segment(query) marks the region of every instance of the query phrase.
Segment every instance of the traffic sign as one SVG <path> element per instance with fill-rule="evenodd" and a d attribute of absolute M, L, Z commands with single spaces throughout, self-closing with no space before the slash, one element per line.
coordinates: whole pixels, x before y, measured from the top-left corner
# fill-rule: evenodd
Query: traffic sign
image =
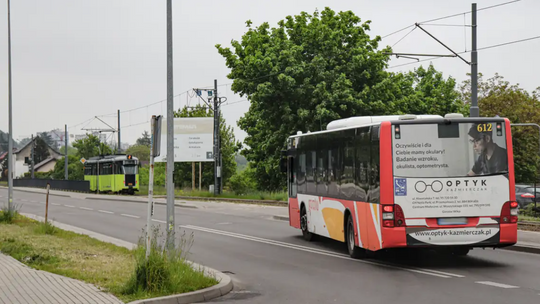
<path fill-rule="evenodd" d="M 84 157 L 80 159 L 80 161 L 83 165 L 86 161 L 86 160 Z"/>

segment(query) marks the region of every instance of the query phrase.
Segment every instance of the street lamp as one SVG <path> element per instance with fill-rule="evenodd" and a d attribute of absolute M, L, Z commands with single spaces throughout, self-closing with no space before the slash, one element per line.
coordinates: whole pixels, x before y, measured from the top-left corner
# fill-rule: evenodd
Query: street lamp
<path fill-rule="evenodd" d="M 13 201 L 13 139 L 12 116 L 12 83 L 11 60 L 11 36 L 10 13 L 10 0 L 7 0 L 8 8 L 7 7 L 8 17 L 8 109 L 9 134 L 8 139 L 8 209 L 11 211 L 13 207 L 12 205 Z"/>

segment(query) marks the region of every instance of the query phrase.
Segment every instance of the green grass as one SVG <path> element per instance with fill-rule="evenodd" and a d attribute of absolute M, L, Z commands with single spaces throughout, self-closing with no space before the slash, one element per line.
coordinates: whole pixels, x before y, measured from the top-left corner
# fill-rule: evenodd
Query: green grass
<path fill-rule="evenodd" d="M 519 221 L 524 221 L 535 222 L 539 222 L 540 224 L 540 217 L 526 216 L 528 215 L 519 215 L 518 218 Z M 539 215 L 540 216 L 540 212 Z"/>
<path fill-rule="evenodd" d="M 8 182 L 6 181 L 0 181 L 0 186 L 2 186 L 7 187 L 8 186 Z"/>
<path fill-rule="evenodd" d="M 217 284 L 216 280 L 189 266 L 182 257 L 185 253 L 182 247 L 178 249 L 174 258 L 170 259 L 160 254 L 161 250 L 155 250 L 146 264 L 144 246 L 140 246 L 133 250 L 128 249 L 94 239 L 88 236 L 67 231 L 17 215 L 11 224 L 0 223 L 0 251 L 11 256 L 30 267 L 87 282 L 113 294 L 121 300 L 125 302 L 187 292 L 202 289 Z M 147 268 L 154 273 L 163 273 L 165 281 L 151 276 L 146 276 L 146 282 L 159 288 L 148 288 L 142 284 L 134 284 L 141 273 L 148 273 Z M 140 267 L 145 264 L 149 267 Z"/>
<path fill-rule="evenodd" d="M 285 201 L 287 201 L 287 192 L 269 192 L 253 191 L 245 195 L 237 195 L 232 192 L 224 190 L 222 194 L 217 196 L 207 191 L 201 191 L 189 189 L 175 189 L 175 196 L 201 197 L 206 198 L 216 198 L 214 197 L 223 198 L 257 200 Z M 166 195 L 166 191 L 165 187 L 161 186 L 154 186 L 154 195 Z M 148 186 L 140 186 L 140 190 L 137 195 L 145 196 L 148 195 Z"/>

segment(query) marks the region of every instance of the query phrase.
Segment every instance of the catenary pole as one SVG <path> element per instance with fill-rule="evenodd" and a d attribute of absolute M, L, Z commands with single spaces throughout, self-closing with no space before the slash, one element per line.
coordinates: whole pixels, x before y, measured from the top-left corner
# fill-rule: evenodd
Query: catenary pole
<path fill-rule="evenodd" d="M 166 156 L 167 163 L 166 167 L 167 171 L 166 175 L 167 177 L 167 236 L 167 248 L 171 251 L 175 246 L 174 239 L 175 241 L 174 232 L 175 223 L 174 204 L 174 185 L 173 181 L 174 165 L 174 128 L 173 95 L 173 56 L 172 45 L 173 41 L 172 36 L 172 0 L 167 0 L 167 152 Z"/>
<path fill-rule="evenodd" d="M 470 117 L 479 117 L 478 96 L 478 65 L 477 42 L 477 10 L 476 3 L 472 3 L 472 41 L 471 64 L 471 100 Z"/>
<path fill-rule="evenodd" d="M 8 149 L 8 209 L 12 211 L 13 197 L 13 137 L 12 114 L 12 76 L 11 53 L 11 33 L 10 4 L 10 0 L 7 1 L 8 7 L 8 92 L 8 117 L 9 124 Z"/>

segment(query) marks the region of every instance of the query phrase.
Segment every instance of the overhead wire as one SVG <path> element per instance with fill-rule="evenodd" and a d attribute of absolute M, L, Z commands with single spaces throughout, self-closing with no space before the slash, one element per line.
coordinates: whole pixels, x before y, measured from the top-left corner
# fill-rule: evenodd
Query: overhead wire
<path fill-rule="evenodd" d="M 540 39 L 540 35 L 538 36 L 531 37 L 529 38 L 521 39 L 503 43 L 498 44 L 484 47 L 480 48 L 477 48 L 477 51 L 490 49 L 493 48 L 509 45 L 523 42 L 538 39 Z M 431 60 L 435 60 L 443 58 L 448 58 L 446 57 L 433 57 L 415 62 L 411 62 L 392 66 L 387 68 L 388 69 L 404 66 L 413 64 L 417 64 L 423 62 Z M 472 51 L 470 50 L 462 52 L 458 53 L 456 53 L 460 55 L 465 53 L 469 53 Z"/>

